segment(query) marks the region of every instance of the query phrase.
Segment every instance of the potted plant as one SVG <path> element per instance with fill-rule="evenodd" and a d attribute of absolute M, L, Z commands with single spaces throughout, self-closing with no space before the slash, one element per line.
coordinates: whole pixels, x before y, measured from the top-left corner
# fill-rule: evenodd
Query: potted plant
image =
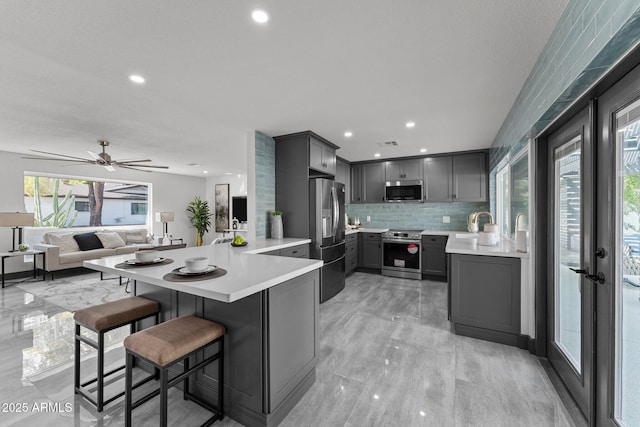
<path fill-rule="evenodd" d="M 194 200 L 188 204 L 187 210 L 191 224 L 196 228 L 196 246 L 202 246 L 204 234 L 207 233 L 211 225 L 211 219 L 212 215 L 207 201 L 203 201 L 197 195 Z"/>
<path fill-rule="evenodd" d="M 282 215 L 282 211 L 276 210 L 272 212 L 271 231 L 271 239 L 283 239 L 283 228 Z"/>

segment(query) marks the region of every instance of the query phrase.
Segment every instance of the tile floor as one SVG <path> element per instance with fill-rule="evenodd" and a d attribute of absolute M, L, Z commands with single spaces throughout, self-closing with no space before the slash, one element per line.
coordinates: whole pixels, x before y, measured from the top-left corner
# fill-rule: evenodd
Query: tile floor
<path fill-rule="evenodd" d="M 321 306 L 321 350 L 316 382 L 281 425 L 292 426 L 572 426 L 569 416 L 537 359 L 524 350 L 454 335 L 450 332 L 446 311 L 446 283 L 400 279 L 360 273 L 348 276 L 346 290 Z M 73 393 L 72 357 L 73 353 L 73 321 L 70 312 L 11 285 L 0 292 L 0 426 L 123 426 L 123 405 L 121 401 L 113 404 L 100 414 Z M 209 413 L 177 396 L 170 404 L 170 420 L 181 426 L 200 424 Z M 150 402 L 135 411 L 135 426 L 157 425 L 154 405 Z M 116 359 L 122 355 L 117 336 L 109 354 Z M 233 420 L 226 418 L 219 426 L 239 426 Z M 93 358 L 85 362 L 93 366 Z"/>

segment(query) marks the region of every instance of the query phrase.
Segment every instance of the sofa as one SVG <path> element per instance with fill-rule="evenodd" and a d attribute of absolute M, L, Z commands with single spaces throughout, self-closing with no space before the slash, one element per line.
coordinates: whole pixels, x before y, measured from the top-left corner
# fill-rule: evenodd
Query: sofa
<path fill-rule="evenodd" d="M 43 267 L 42 257 L 36 257 L 36 267 L 52 274 L 53 279 L 53 272 L 71 268 L 82 267 L 83 261 L 116 255 L 133 253 L 141 249 L 153 248 L 152 240 L 146 229 L 98 230 L 79 230 L 62 229 L 45 233 L 42 238 L 42 243 L 32 245 L 33 249 L 45 251 L 45 262 Z"/>

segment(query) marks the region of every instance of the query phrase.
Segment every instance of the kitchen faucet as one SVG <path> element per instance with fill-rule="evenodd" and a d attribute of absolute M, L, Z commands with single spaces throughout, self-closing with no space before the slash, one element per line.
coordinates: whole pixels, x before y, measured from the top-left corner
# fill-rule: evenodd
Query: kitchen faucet
<path fill-rule="evenodd" d="M 485 211 L 481 212 L 477 212 L 472 220 L 473 223 L 477 224 L 478 220 L 478 217 L 481 215 L 488 215 L 490 219 L 490 224 L 494 224 L 494 219 L 493 215 L 489 212 Z"/>

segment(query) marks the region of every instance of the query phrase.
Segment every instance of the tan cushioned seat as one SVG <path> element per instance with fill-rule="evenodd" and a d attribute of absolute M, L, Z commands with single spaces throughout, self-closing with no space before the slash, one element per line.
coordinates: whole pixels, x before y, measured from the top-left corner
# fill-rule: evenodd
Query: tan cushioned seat
<path fill-rule="evenodd" d="M 224 335 L 225 327 L 217 323 L 194 316 L 182 316 L 143 330 L 128 336 L 124 341 L 124 346 L 131 351 L 142 357 L 155 363 L 160 366 L 164 366 L 178 359 L 212 341 Z"/>
<path fill-rule="evenodd" d="M 99 258 L 116 255 L 116 251 L 113 249 L 96 249 L 85 251 L 81 251 L 60 253 L 59 258 L 60 264 L 66 264 L 80 262 L 87 260 L 97 259 Z"/>
<path fill-rule="evenodd" d="M 158 303 L 145 298 L 134 296 L 80 310 L 74 313 L 74 320 L 78 323 L 86 327 L 95 331 L 101 331 L 119 325 L 129 323 L 137 319 L 147 317 L 159 312 L 160 308 Z"/>

